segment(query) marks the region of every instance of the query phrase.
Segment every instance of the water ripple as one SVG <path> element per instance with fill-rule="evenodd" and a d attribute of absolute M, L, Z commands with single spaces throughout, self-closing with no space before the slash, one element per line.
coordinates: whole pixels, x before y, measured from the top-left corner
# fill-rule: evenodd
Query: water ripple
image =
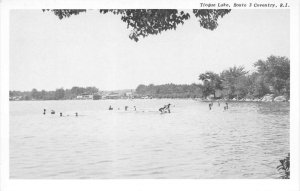
<path fill-rule="evenodd" d="M 231 103 L 228 112 L 223 112 L 222 107 L 214 106 L 210 112 L 206 103 L 189 100 L 160 100 L 118 100 L 78 101 L 10 102 L 10 178 L 79 178 L 83 179 L 96 178 L 277 178 L 276 167 L 281 159 L 289 152 L 289 103 Z M 41 109 L 48 108 L 72 113 L 77 110 L 85 117 L 72 117 L 62 118 L 50 115 L 41 115 Z M 154 111 L 166 103 L 172 103 L 176 105 L 172 110 L 171 114 L 161 115 Z M 127 104 L 131 109 L 135 106 L 143 112 L 107 111 L 109 105 L 122 108 Z"/>

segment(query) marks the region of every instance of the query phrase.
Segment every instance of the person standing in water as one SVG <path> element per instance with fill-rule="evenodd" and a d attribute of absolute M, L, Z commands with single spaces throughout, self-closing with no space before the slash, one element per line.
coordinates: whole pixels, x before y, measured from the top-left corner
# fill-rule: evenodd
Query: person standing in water
<path fill-rule="evenodd" d="M 166 108 L 168 112 L 169 114 L 170 112 L 170 105 L 172 104 L 169 103 Z"/>
<path fill-rule="evenodd" d="M 162 113 L 170 113 L 170 106 L 171 104 L 170 103 L 161 108 L 159 108 L 159 111 Z"/>
<path fill-rule="evenodd" d="M 209 103 L 209 109 L 210 111 L 212 107 L 212 103 Z"/>
<path fill-rule="evenodd" d="M 75 116 L 78 117 L 78 113 L 76 111 Z"/>
<path fill-rule="evenodd" d="M 43 114 L 45 115 L 46 114 L 46 110 L 45 108 Z"/>
<path fill-rule="evenodd" d="M 134 106 L 134 111 L 136 111 L 136 106 Z"/>
<path fill-rule="evenodd" d="M 60 112 L 60 117 L 62 117 L 62 112 Z"/>
<path fill-rule="evenodd" d="M 224 111 L 227 110 L 228 110 L 228 103 L 226 102 L 224 107 Z"/>
<path fill-rule="evenodd" d="M 129 106 L 125 106 L 125 111 L 127 111 L 128 107 Z"/>

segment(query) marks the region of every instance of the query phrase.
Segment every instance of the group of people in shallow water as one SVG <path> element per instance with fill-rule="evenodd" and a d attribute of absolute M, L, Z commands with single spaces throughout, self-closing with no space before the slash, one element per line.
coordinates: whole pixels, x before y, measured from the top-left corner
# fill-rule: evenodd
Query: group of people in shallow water
<path fill-rule="evenodd" d="M 171 104 L 169 102 L 169 104 L 162 106 L 164 107 L 159 108 L 159 111 L 161 114 L 166 113 L 171 113 L 170 108 Z M 108 109 L 109 110 L 114 110 L 114 108 L 110 105 Z M 124 109 L 126 111 L 128 111 L 129 106 L 125 106 Z M 137 111 L 136 106 L 133 106 L 134 111 Z M 116 109 L 119 110 L 120 110 L 120 108 Z"/>
<path fill-rule="evenodd" d="M 124 109 L 126 111 L 128 111 L 129 106 L 125 106 Z M 113 107 L 110 105 L 108 109 L 109 110 L 113 110 Z M 134 110 L 135 112 L 136 110 L 136 106 L 133 106 Z M 120 108 L 117 109 L 120 110 Z"/>
<path fill-rule="evenodd" d="M 53 111 L 52 109 L 50 112 L 51 115 L 54 115 L 55 113 L 54 109 Z M 48 110 L 44 109 L 43 111 L 43 115 L 46 115 L 46 111 Z M 63 113 L 62 112 L 59 113 L 61 118 L 62 116 L 63 118 Z M 75 116 L 78 117 L 78 113 L 76 111 Z M 68 114 L 67 116 L 69 116 Z"/>
<path fill-rule="evenodd" d="M 171 113 L 170 108 L 171 104 L 169 103 L 170 104 L 165 105 L 157 110 L 162 114 L 167 113 Z M 229 109 L 228 103 L 226 102 L 225 101 L 224 111 Z M 213 104 L 215 103 L 211 102 L 209 104 L 209 110 L 211 110 L 213 106 Z M 128 111 L 129 106 L 126 105 L 124 108 L 125 111 Z M 56 111 L 52 110 L 51 109 L 50 114 L 54 115 Z M 113 110 L 113 107 L 110 105 L 108 109 L 109 110 Z M 61 111 L 60 113 L 60 117 L 63 117 L 63 113 Z M 46 110 L 45 108 L 43 114 L 46 115 Z M 135 112 L 136 110 L 136 106 L 133 106 L 134 110 Z M 78 117 L 78 113 L 76 111 L 75 116 Z M 220 108 L 220 103 L 218 100 L 218 105 Z M 120 110 L 120 108 L 117 109 Z M 69 116 L 68 114 L 67 116 Z"/>
<path fill-rule="evenodd" d="M 225 101 L 224 111 L 229 109 L 228 103 L 226 102 Z M 213 106 L 213 102 L 210 102 L 209 105 L 209 110 L 211 110 Z M 220 103 L 218 100 L 218 105 L 220 108 Z"/>
<path fill-rule="evenodd" d="M 163 107 L 159 108 L 159 111 L 162 113 L 160 114 L 167 113 L 171 113 L 170 108 L 171 104 L 170 103 L 168 104 Z"/>

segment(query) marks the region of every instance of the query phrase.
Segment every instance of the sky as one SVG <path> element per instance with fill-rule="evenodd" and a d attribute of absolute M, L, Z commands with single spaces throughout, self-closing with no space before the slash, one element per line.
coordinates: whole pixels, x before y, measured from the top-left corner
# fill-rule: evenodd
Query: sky
<path fill-rule="evenodd" d="M 148 36 L 137 42 L 129 39 L 130 29 L 127 29 L 127 24 L 121 21 L 119 16 L 111 14 L 104 15 L 92 10 L 60 21 L 53 13 L 40 10 L 11 10 L 10 17 L 10 90 L 30 91 L 34 88 L 41 90 L 54 90 L 58 88 L 70 88 L 74 86 L 86 87 L 94 86 L 102 90 L 134 89 L 140 84 L 164 84 L 168 83 L 183 84 L 199 83 L 198 75 L 207 71 L 212 71 L 217 73 L 234 66 L 243 66 L 250 71 L 254 71 L 253 65 L 258 59 L 266 60 L 269 55 L 290 57 L 290 29 L 289 10 L 266 10 L 262 9 L 250 10 L 239 10 L 235 9 L 220 19 L 218 28 L 213 31 L 202 29 L 194 16 L 183 25 L 174 30 L 163 32 L 159 35 Z"/>

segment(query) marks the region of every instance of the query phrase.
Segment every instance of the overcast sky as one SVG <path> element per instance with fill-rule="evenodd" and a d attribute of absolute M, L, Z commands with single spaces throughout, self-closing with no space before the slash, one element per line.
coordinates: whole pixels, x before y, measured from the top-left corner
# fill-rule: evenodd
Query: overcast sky
<path fill-rule="evenodd" d="M 70 88 L 74 86 L 96 86 L 101 90 L 134 89 L 140 84 L 163 84 L 167 83 L 184 84 L 199 83 L 198 78 L 199 74 L 208 71 L 219 72 L 230 67 L 242 65 L 248 70 L 253 70 L 253 63 L 260 59 L 265 60 L 270 54 L 289 57 L 290 50 L 289 45 L 289 10 L 234 10 L 219 21 L 219 26 L 214 32 L 201 28 L 193 16 L 175 31 L 166 31 L 159 35 L 151 36 L 145 38 L 136 43 L 128 38 L 130 31 L 125 23 L 121 21 L 119 16 L 110 14 L 104 15 L 100 14 L 96 11 L 92 11 L 61 20 L 52 13 L 39 10 L 17 10 L 11 11 L 10 26 L 10 90 L 30 90 L 34 88 L 48 90 L 54 90 L 58 88 Z"/>

